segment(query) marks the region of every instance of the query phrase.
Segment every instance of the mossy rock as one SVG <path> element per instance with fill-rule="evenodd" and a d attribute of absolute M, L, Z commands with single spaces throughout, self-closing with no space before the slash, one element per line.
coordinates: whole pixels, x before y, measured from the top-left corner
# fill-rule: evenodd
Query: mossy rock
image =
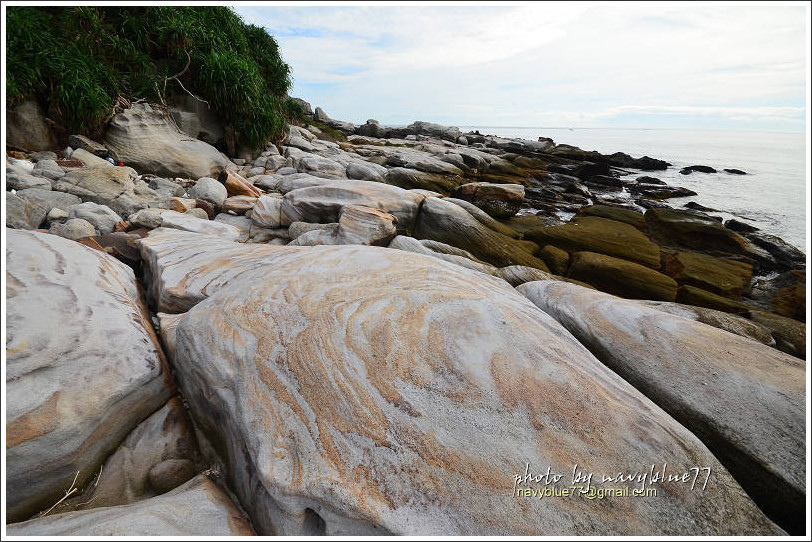
<path fill-rule="evenodd" d="M 591 205 L 583 207 L 576 213 L 580 216 L 591 216 L 600 217 L 629 224 L 642 231 L 646 231 L 646 225 L 643 213 L 627 208 L 598 204 L 600 205 Z"/>
<path fill-rule="evenodd" d="M 688 285 L 683 285 L 678 288 L 676 301 L 683 304 L 709 308 L 734 314 L 745 315 L 749 313 L 752 308 L 744 303 L 730 299 L 696 287 Z"/>
<path fill-rule="evenodd" d="M 386 179 L 386 183 L 406 189 L 423 189 L 437 192 L 447 194 L 466 182 L 462 177 L 456 176 L 450 176 L 433 173 L 424 172 L 408 168 L 396 167 L 391 169 L 387 172 Z"/>
<path fill-rule="evenodd" d="M 753 272 L 753 267 L 747 263 L 720 258 L 700 253 L 690 252 L 681 252 L 663 258 L 663 272 L 673 278 L 681 285 L 689 285 L 733 299 L 740 299 L 742 292 L 749 290 Z"/>
<path fill-rule="evenodd" d="M 514 165 L 520 168 L 538 170 L 546 170 L 548 163 L 542 159 L 524 156 L 519 155 L 511 160 Z"/>
<path fill-rule="evenodd" d="M 549 272 L 547 265 L 541 260 L 533 256 L 533 251 L 538 251 L 539 247 L 531 242 L 516 240 L 492 230 L 481 223 L 464 209 L 456 204 L 434 197 L 430 197 L 425 200 L 417 217 L 414 235 L 416 239 L 432 239 L 468 251 L 477 258 L 498 267 L 504 267 L 514 265 L 523 265 Z"/>
<path fill-rule="evenodd" d="M 568 252 L 551 245 L 546 245 L 540 251 L 539 255 L 545 262 L 553 273 L 560 275 L 565 275 L 569 266 L 570 257 Z"/>
<path fill-rule="evenodd" d="M 526 234 L 528 231 L 544 227 L 547 227 L 549 218 L 547 217 L 536 215 L 530 215 L 528 216 L 514 217 L 507 219 L 499 220 L 500 223 L 521 234 Z"/>
<path fill-rule="evenodd" d="M 791 318 L 778 315 L 764 311 L 754 310 L 750 312 L 750 319 L 764 326 L 770 330 L 776 341 L 776 348 L 786 353 L 802 359 L 806 359 L 806 328 L 805 324 Z"/>
<path fill-rule="evenodd" d="M 641 264 L 657 269 L 660 267 L 660 249 L 647 236 L 635 227 L 625 223 L 598 217 L 578 217 L 565 225 L 542 227 L 525 232 L 525 238 L 533 241 L 541 246 L 552 245 L 570 252 L 595 252 Z"/>
<path fill-rule="evenodd" d="M 572 255 L 567 277 L 588 283 L 601 291 L 622 297 L 634 299 L 643 299 L 665 301 L 675 301 L 677 293 L 677 283 L 670 277 L 639 264 L 618 258 L 592 252 L 578 252 Z"/>
<path fill-rule="evenodd" d="M 693 211 L 667 208 L 647 209 L 644 217 L 650 236 L 661 245 L 670 246 L 678 246 L 700 251 L 716 251 L 732 254 L 745 254 L 748 250 L 748 241 L 740 235 L 726 228 L 719 222 L 714 219 Z"/>

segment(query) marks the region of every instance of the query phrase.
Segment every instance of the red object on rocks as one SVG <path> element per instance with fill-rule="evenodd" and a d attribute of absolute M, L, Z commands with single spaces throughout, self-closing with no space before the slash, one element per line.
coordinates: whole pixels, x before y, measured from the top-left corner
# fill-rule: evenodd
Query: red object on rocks
<path fill-rule="evenodd" d="M 122 167 L 124 166 L 123 161 L 119 161 L 119 162 L 118 166 Z"/>

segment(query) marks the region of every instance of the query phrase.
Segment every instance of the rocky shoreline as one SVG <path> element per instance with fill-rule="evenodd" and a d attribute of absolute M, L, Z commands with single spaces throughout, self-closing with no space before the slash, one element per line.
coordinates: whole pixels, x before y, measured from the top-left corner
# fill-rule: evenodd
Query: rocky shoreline
<path fill-rule="evenodd" d="M 64 151 L 6 151 L 7 303 L 7 532 L 11 535 L 123 534 L 174 535 L 450 534 L 533 535 L 800 534 L 805 527 L 806 256 L 782 240 L 698 208 L 672 208 L 667 201 L 691 192 L 656 179 L 670 164 L 654 158 L 599 154 L 549 140 L 506 139 L 420 121 L 398 128 L 339 121 L 301 101 L 311 121 L 291 127 L 284 140 L 230 158 L 202 139 L 201 120 L 136 103 L 112 118 L 100 142 L 75 134 Z M 599 478 L 601 473 L 635 473 L 665 462 L 679 474 L 706 467 L 712 473 L 705 488 L 662 482 L 649 498 L 523 498 L 519 480 L 525 471 L 595 472 L 594 485 L 607 489 L 632 486 Z M 521 483 L 539 490 L 554 485 L 532 476 Z M 702 175 L 703 165 L 684 174 Z"/>

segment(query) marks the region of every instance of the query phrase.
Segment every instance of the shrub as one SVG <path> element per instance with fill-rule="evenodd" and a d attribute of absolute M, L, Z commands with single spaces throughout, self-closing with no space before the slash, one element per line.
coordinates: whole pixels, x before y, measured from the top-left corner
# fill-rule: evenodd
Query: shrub
<path fill-rule="evenodd" d="M 112 113 L 117 98 L 142 99 L 163 103 L 169 95 L 191 93 L 205 101 L 238 135 L 240 141 L 255 149 L 284 131 L 289 120 L 301 117 L 301 109 L 286 96 L 292 82 L 290 67 L 282 60 L 277 43 L 263 28 L 245 24 L 237 14 L 225 7 L 33 7 L 11 6 L 7 8 L 7 107 L 33 97 L 45 106 L 51 118 L 72 132 L 94 133 Z"/>

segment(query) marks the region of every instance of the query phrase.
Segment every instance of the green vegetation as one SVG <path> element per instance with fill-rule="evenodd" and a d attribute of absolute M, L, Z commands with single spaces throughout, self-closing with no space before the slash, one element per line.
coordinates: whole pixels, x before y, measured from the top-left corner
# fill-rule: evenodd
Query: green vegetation
<path fill-rule="evenodd" d="M 7 7 L 7 107 L 31 97 L 37 99 L 46 109 L 48 116 L 71 132 L 93 133 L 99 129 L 112 112 L 118 98 L 147 100 L 162 103 L 173 94 L 191 93 L 204 100 L 238 134 L 239 140 L 255 148 L 281 135 L 290 119 L 302 117 L 301 107 L 286 96 L 291 83 L 290 67 L 282 60 L 276 41 L 263 28 L 245 24 L 237 14 L 224 7 L 19 7 Z"/>

